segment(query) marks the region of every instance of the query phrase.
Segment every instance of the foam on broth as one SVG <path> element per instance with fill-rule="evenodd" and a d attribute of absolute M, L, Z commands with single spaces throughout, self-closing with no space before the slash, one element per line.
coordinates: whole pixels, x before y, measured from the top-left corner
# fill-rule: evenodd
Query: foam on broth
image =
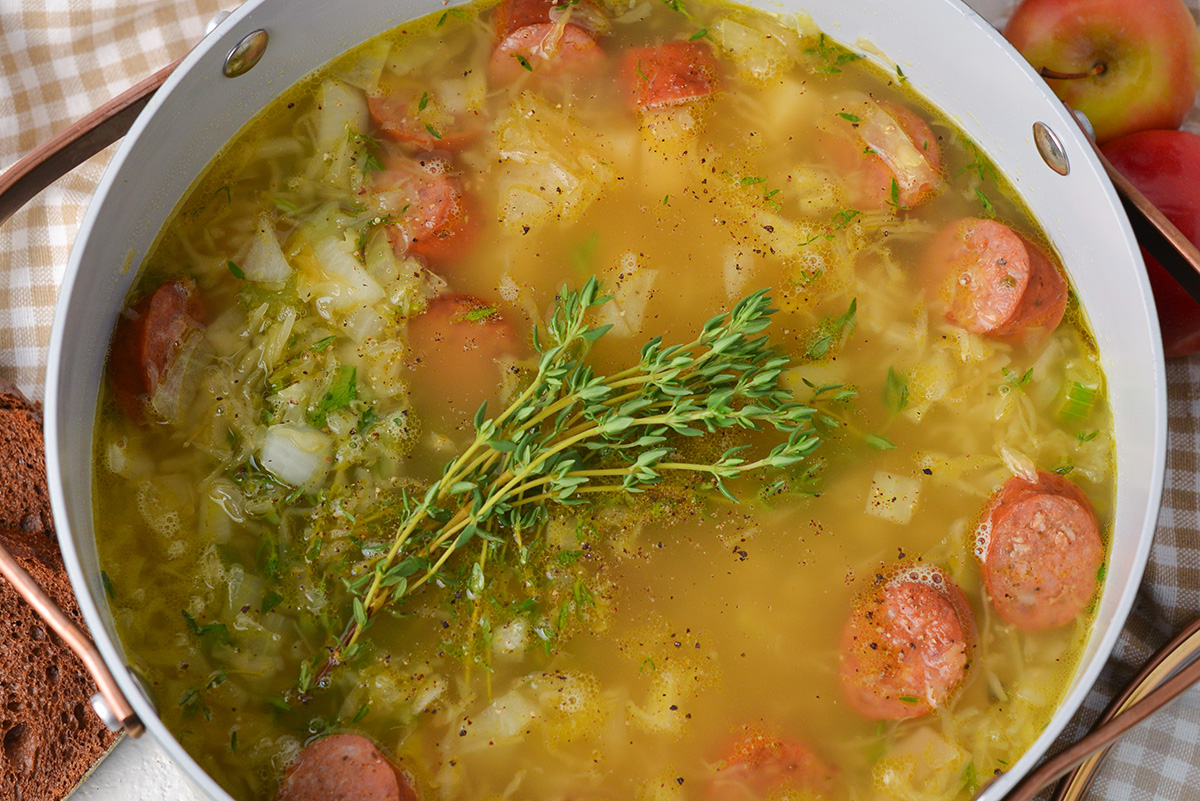
<path fill-rule="evenodd" d="M 984 156 L 908 90 L 901 76 L 854 57 L 799 18 L 769 17 L 736 6 L 688 4 L 689 15 L 646 1 L 610 8 L 603 72 L 566 80 L 525 75 L 506 88 L 486 78 L 494 41 L 486 6 L 437 14 L 361 46 L 286 93 L 245 130 L 195 185 L 143 265 L 132 299 L 181 274 L 195 278 L 211 318 L 185 394 L 161 405 L 171 423 L 139 425 L 104 394 L 95 446 L 95 520 L 106 587 L 127 654 L 155 691 L 164 720 L 197 761 L 238 799 L 271 799 L 288 762 L 313 735 L 343 729 L 367 733 L 415 774 L 426 798 L 710 799 L 714 769 L 746 732 L 807 742 L 838 774 L 828 798 L 958 798 L 1013 763 L 1047 723 L 1073 672 L 1092 620 L 1035 635 L 1006 626 L 991 613 L 973 559 L 975 518 L 1016 454 L 1044 470 L 1069 471 L 1109 524 L 1113 493 L 1111 419 L 1104 400 L 1063 421 L 1064 385 L 1100 373 L 1083 315 L 1073 301 L 1059 329 L 1034 347 L 988 340 L 945 322 L 923 282 L 922 256 L 935 230 L 960 216 L 993 216 L 1037 240 L 1040 231 Z M 680 342 L 745 293 L 768 286 L 779 309 L 770 337 L 794 359 L 787 380 L 799 401 L 815 403 L 824 444 L 799 471 L 735 481 L 736 506 L 691 481 L 669 481 L 651 492 L 559 514 L 543 533 L 489 554 L 484 588 L 472 583 L 477 551 L 374 625 L 367 652 L 331 674 L 329 688 L 297 692 L 306 668 L 341 630 L 350 608 L 341 580 L 391 541 L 399 489 L 420 487 L 470 438 L 460 409 L 434 411 L 416 390 L 405 325 L 435 293 L 469 294 L 503 313 L 524 341 L 560 289 L 595 273 L 619 294 L 613 329 L 594 352 L 597 371 L 619 371 L 652 335 Z M 322 243 L 339 241 L 364 270 L 376 269 L 389 208 L 375 184 L 405 152 L 375 128 L 329 138 L 331 79 L 352 96 L 379 86 L 463 108 L 479 135 L 452 160 L 482 227 L 477 247 L 428 273 L 411 260 L 375 276 L 389 297 L 360 307 L 330 302 L 339 289 L 320 282 Z M 868 722 L 846 707 L 837 681 L 838 637 L 856 595 L 898 561 L 941 566 L 968 596 L 981 632 L 978 660 L 947 709 L 903 723 Z M 869 98 L 905 105 L 927 120 L 942 152 L 944 188 L 919 206 L 853 209 L 827 146 Z M 723 87 L 709 104 L 645 120 L 627 110 L 615 72 L 621 50 L 703 32 L 719 53 Z M 303 493 L 261 466 L 265 428 L 304 419 L 335 442 L 332 470 Z M 237 277 L 264 225 L 278 240 L 295 274 L 280 290 Z M 536 154 L 568 174 L 570 189 L 514 201 L 513 170 Z M 353 367 L 354 403 L 311 414 Z M 718 454 L 737 440 L 683 444 L 684 452 Z M 519 385 L 519 357 L 502 380 Z"/>

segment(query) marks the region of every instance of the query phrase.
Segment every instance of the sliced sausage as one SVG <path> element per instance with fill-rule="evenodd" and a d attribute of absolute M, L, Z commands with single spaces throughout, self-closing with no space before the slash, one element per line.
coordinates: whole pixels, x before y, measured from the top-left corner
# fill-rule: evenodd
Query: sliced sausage
<path fill-rule="evenodd" d="M 818 793 L 829 793 L 834 787 L 835 772 L 820 760 L 807 744 L 793 739 L 779 739 L 760 733 L 751 733 L 732 743 L 725 757 L 716 764 L 708 798 L 712 801 L 735 801 L 778 796 L 788 790 L 806 790 Z"/>
<path fill-rule="evenodd" d="M 436 266 L 443 267 L 468 254 L 476 243 L 480 229 L 480 220 L 445 154 L 432 153 L 391 162 L 388 168 L 376 178 L 376 193 L 386 197 L 386 210 L 395 216 L 395 221 L 387 229 L 396 252 L 420 255 Z"/>
<path fill-rule="evenodd" d="M 554 74 L 583 75 L 600 73 L 604 63 L 604 53 L 591 34 L 579 26 L 569 23 L 561 25 L 549 22 L 542 22 L 521 27 L 504 37 L 494 50 L 489 66 L 489 73 L 496 83 L 510 83 L 526 72 L 539 73 L 552 64 Z"/>
<path fill-rule="evenodd" d="M 306 746 L 290 765 L 277 795 L 277 801 L 420 801 L 420 796 L 411 777 L 387 760 L 371 740 L 358 734 L 334 734 L 315 741 Z"/>
<path fill-rule="evenodd" d="M 109 358 L 109 377 L 114 398 L 127 415 L 135 419 L 143 419 L 146 399 L 152 397 L 177 359 L 186 339 L 203 329 L 204 310 L 194 281 L 188 277 L 166 282 L 121 314 L 114 331 Z"/>
<path fill-rule="evenodd" d="M 482 402 L 495 400 L 501 375 L 497 359 L 518 353 L 518 341 L 513 329 L 502 313 L 477 298 L 464 295 L 449 295 L 435 298 L 424 313 L 410 321 L 408 326 L 409 342 L 414 354 L 414 392 L 419 408 L 439 421 L 458 428 L 471 418 Z"/>
<path fill-rule="evenodd" d="M 718 85 L 718 65 L 708 46 L 701 42 L 673 41 L 656 46 L 627 50 L 622 57 L 621 78 L 630 108 L 643 111 L 673 106 L 703 99 L 711 95 Z"/>
<path fill-rule="evenodd" d="M 905 106 L 885 101 L 868 100 L 845 107 L 820 136 L 821 151 L 833 168 L 843 179 L 846 190 L 845 203 L 852 208 L 881 210 L 891 207 L 897 210 L 913 208 L 930 197 L 943 186 L 940 148 L 936 138 L 923 118 Z"/>
<path fill-rule="evenodd" d="M 992 604 L 1003 619 L 1022 629 L 1034 631 L 1068 625 L 1089 605 L 1096 593 L 1104 551 L 1094 507 L 1082 489 L 1061 475 L 1039 471 L 1034 482 L 1014 475 L 994 494 L 984 508 L 976 532 L 976 553 Z"/>
<path fill-rule="evenodd" d="M 948 321 L 970 332 L 995 337 L 1016 337 L 1028 333 L 1039 335 L 1053 331 L 1062 319 L 1067 303 L 1067 282 L 1047 255 L 1009 227 L 994 221 L 975 218 L 962 218 L 946 227 L 936 236 L 928 257 L 929 267 Z"/>
<path fill-rule="evenodd" d="M 962 683 L 976 643 L 974 619 L 964 595 L 941 568 L 923 566 L 902 566 L 882 578 L 857 600 L 842 633 L 839 666 L 841 684 L 851 708 L 870 719 L 895 720 L 917 717 L 944 705 Z"/>
<path fill-rule="evenodd" d="M 414 111 L 421 99 L 400 92 L 368 96 L 368 109 L 375 127 L 387 136 L 417 151 L 428 151 L 436 149 L 458 152 L 475 140 L 479 133 L 480 118 L 469 114 L 442 114 L 435 123 L 425 123 Z"/>

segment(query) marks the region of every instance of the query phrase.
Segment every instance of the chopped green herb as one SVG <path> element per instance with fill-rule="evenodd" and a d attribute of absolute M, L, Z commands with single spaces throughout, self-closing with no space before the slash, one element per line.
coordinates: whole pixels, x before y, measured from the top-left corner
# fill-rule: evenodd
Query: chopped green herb
<path fill-rule="evenodd" d="M 649 82 L 649 79 L 646 73 L 644 72 L 641 59 L 637 59 L 636 74 L 642 81 Z"/>
<path fill-rule="evenodd" d="M 436 140 L 441 140 L 442 138 L 441 134 L 430 124 L 426 123 L 424 127 L 427 132 Z"/>
<path fill-rule="evenodd" d="M 858 116 L 851 113 L 843 112 L 839 112 L 838 116 L 847 121 L 856 124 L 861 122 L 861 120 Z"/>
<path fill-rule="evenodd" d="M 231 752 L 236 752 L 238 748 L 238 733 L 236 729 L 232 729 L 230 736 L 230 743 L 229 747 Z"/>
<path fill-rule="evenodd" d="M 279 603 L 283 601 L 283 596 L 274 591 L 269 591 L 264 597 L 260 609 L 263 614 L 271 612 Z"/>
<path fill-rule="evenodd" d="M 599 244 L 599 232 L 593 232 L 572 251 L 571 258 L 576 269 L 583 273 L 591 272 L 595 255 Z"/>
<path fill-rule="evenodd" d="M 661 203 L 663 206 L 667 206 L 669 204 L 670 196 L 669 194 L 663 196 Z"/>
<path fill-rule="evenodd" d="M 878 451 L 882 451 L 895 449 L 897 447 L 884 437 L 874 434 L 868 434 L 865 438 L 866 443 L 872 448 Z"/>
<path fill-rule="evenodd" d="M 1098 436 L 1099 432 L 1097 429 L 1089 432 L 1081 432 L 1077 435 L 1077 439 L 1080 444 L 1094 440 Z"/>
<path fill-rule="evenodd" d="M 521 67 L 528 71 L 532 72 L 533 68 L 531 64 L 527 58 L 520 54 L 513 54 L 515 59 L 517 60 Z"/>
<path fill-rule="evenodd" d="M 977 793 L 979 789 L 979 785 L 974 763 L 969 761 L 964 771 L 963 780 L 963 784 L 968 794 L 973 795 Z"/>
<path fill-rule="evenodd" d="M 231 187 L 228 185 L 223 185 L 214 191 L 214 196 L 219 194 L 224 193 L 226 198 L 227 203 L 232 203 L 231 191 Z"/>
<path fill-rule="evenodd" d="M 908 397 L 907 376 L 903 373 L 896 373 L 893 367 L 889 367 L 883 394 L 884 403 L 890 410 L 897 413 L 903 410 L 908 405 Z"/>
<path fill-rule="evenodd" d="M 424 111 L 428 105 L 429 99 L 429 95 L 427 91 L 422 93 L 422 94 L 418 102 L 418 111 Z"/>
<path fill-rule="evenodd" d="M 111 601 L 116 599 L 116 594 L 110 577 L 105 571 L 101 571 L 101 580 L 105 593 Z"/>
<path fill-rule="evenodd" d="M 313 343 L 309 350 L 316 352 L 320 352 L 324 350 L 337 339 L 336 335 L 330 335 L 321 339 L 320 339 Z"/>
<path fill-rule="evenodd" d="M 1097 574 L 1097 580 L 1099 583 L 1103 583 L 1105 579 L 1107 574 L 1108 566 L 1107 562 L 1103 562 L 1098 569 Z"/>
<path fill-rule="evenodd" d="M 365 718 L 369 711 L 369 704 L 363 704 L 355 713 L 350 722 L 353 725 L 358 723 Z"/>
<path fill-rule="evenodd" d="M 895 71 L 898 78 L 901 83 L 907 82 L 907 77 L 904 73 L 900 66 L 897 64 L 895 67 Z"/>
<path fill-rule="evenodd" d="M 352 366 L 339 366 L 326 396 L 310 412 L 309 419 L 318 428 L 324 427 L 329 413 L 346 408 L 357 398 L 356 368 Z"/>
<path fill-rule="evenodd" d="M 988 216 L 995 216 L 995 209 L 992 203 L 989 199 L 979 188 L 975 188 L 974 192 L 984 211 Z"/>
<path fill-rule="evenodd" d="M 860 54 L 854 53 L 843 48 L 829 40 L 823 33 L 819 35 L 817 47 L 805 49 L 805 53 L 816 57 L 820 63 L 814 68 L 814 72 L 821 74 L 838 74 L 842 72 L 841 67 L 863 58 Z"/>
<path fill-rule="evenodd" d="M 185 620 L 188 631 L 193 635 L 199 638 L 204 638 L 211 635 L 212 639 L 221 644 L 230 645 L 232 641 L 227 628 L 224 623 L 217 623 L 199 624 L 185 609 L 180 612 Z"/>
<path fill-rule="evenodd" d="M 708 36 L 707 28 L 701 28 L 689 37 L 688 41 L 694 41 Z"/>
<path fill-rule="evenodd" d="M 809 359 L 818 360 L 827 355 L 831 347 L 842 342 L 852 334 L 856 324 L 856 298 L 851 300 L 847 313 L 834 318 L 827 318 L 819 324 L 808 344 L 806 354 Z"/>
<path fill-rule="evenodd" d="M 662 0 L 663 3 L 669 8 L 679 13 L 689 20 L 692 16 L 685 6 L 683 0 Z"/>
<path fill-rule="evenodd" d="M 916 697 L 912 696 L 900 696 L 896 699 L 904 703 L 913 704 L 917 703 L 920 700 Z"/>
<path fill-rule="evenodd" d="M 226 265 L 230 273 L 238 280 L 245 280 L 245 273 L 236 263 L 231 260 L 228 260 Z"/>
<path fill-rule="evenodd" d="M 383 172 L 384 166 L 380 159 L 374 153 L 366 153 L 361 160 L 361 168 L 364 175 L 368 175 L 374 172 Z"/>
<path fill-rule="evenodd" d="M 1053 472 L 1054 472 L 1060 475 L 1067 475 L 1072 472 L 1074 468 L 1073 463 L 1072 465 L 1068 459 L 1068 462 L 1058 467 L 1054 468 Z"/>
<path fill-rule="evenodd" d="M 499 313 L 497 307 L 474 308 L 463 315 L 463 319 L 467 322 L 475 323 L 483 321 Z"/>

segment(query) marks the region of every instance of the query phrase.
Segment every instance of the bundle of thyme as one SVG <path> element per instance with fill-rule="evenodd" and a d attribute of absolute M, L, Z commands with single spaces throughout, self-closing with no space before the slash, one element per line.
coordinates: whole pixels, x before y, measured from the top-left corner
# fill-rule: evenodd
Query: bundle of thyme
<path fill-rule="evenodd" d="M 638 364 L 612 375 L 596 375 L 585 360 L 592 346 L 612 326 L 590 327 L 590 311 L 607 302 L 595 277 L 577 291 L 562 291 L 543 336 L 535 327 L 532 341 L 541 359 L 527 387 L 498 415 L 489 419 L 484 405 L 473 419 L 476 435 L 470 446 L 446 465 L 440 478 L 422 495 L 402 497 L 402 522 L 389 549 L 346 585 L 353 596 L 353 616 L 318 671 L 303 665 L 300 692 L 322 684 L 333 666 L 351 659 L 361 646 L 360 639 L 376 614 L 437 576 L 451 556 L 476 538 L 498 543 L 510 538 L 521 545 L 523 533 L 534 532 L 549 521 L 551 505 L 584 504 L 588 494 L 643 491 L 670 470 L 706 474 L 717 491 L 734 501 L 725 481 L 753 471 L 787 468 L 806 458 L 820 442 L 810 423 L 814 409 L 797 403 L 779 379 L 790 360 L 770 346 L 764 332 L 774 311 L 764 290 L 744 298 L 729 312 L 710 319 L 691 343 L 666 347 L 658 336 L 643 346 Z M 774 428 L 786 437 L 763 457 L 747 461 L 746 445 L 730 448 L 711 464 L 674 461 L 670 437 L 698 437 L 724 429 L 750 429 Z"/>

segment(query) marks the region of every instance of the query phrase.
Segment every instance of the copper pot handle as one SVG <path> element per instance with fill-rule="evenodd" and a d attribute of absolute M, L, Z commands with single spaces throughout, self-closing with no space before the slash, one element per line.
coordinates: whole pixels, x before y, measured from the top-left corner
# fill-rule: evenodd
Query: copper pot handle
<path fill-rule="evenodd" d="M 6 546 L 0 541 L 0 572 L 41 618 L 67 645 L 78 657 L 97 685 L 99 693 L 91 699 L 94 710 L 109 729 L 115 731 L 123 729 L 131 737 L 140 737 L 145 731 L 144 725 L 133 709 L 96 647 L 85 632 L 75 625 L 16 560 Z"/>
<path fill-rule="evenodd" d="M 16 162 L 0 176 L 0 225 L 26 203 L 56 180 L 101 150 L 124 136 L 149 100 L 180 62 L 175 61 L 88 114 Z"/>

